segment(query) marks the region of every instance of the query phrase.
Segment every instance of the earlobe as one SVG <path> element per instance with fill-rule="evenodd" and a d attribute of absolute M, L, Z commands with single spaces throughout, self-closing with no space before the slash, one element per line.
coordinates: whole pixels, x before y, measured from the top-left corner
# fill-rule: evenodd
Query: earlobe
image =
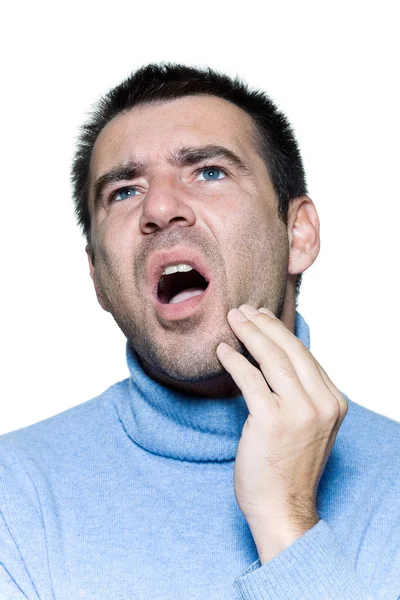
<path fill-rule="evenodd" d="M 288 229 L 290 249 L 290 255 L 288 272 L 291 274 L 298 274 L 304 272 L 315 262 L 320 250 L 319 218 L 314 204 L 308 196 L 302 196 L 292 201 L 293 203 L 289 210 L 288 219 Z"/>
<path fill-rule="evenodd" d="M 95 268 L 92 261 L 92 255 L 91 250 L 88 244 L 85 248 L 87 254 L 89 265 L 90 275 L 94 284 L 96 294 L 98 301 L 100 305 L 106 312 L 110 312 L 107 306 L 107 304 L 100 290 L 98 282 L 96 277 Z"/>

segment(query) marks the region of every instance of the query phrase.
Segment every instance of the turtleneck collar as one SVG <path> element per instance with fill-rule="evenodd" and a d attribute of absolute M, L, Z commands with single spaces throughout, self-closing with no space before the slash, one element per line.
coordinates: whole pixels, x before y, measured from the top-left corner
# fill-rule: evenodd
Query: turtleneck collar
<path fill-rule="evenodd" d="M 118 412 L 127 433 L 134 442 L 149 452 L 175 459 L 189 461 L 234 461 L 243 427 L 249 413 L 243 395 L 235 398 L 214 399 L 190 396 L 176 390 L 172 390 L 150 378 L 143 370 L 138 361 L 137 355 L 128 340 L 126 346 L 126 357 L 130 374 L 127 395 L 117 400 Z M 295 334 L 309 350 L 310 347 L 309 325 L 296 310 Z"/>

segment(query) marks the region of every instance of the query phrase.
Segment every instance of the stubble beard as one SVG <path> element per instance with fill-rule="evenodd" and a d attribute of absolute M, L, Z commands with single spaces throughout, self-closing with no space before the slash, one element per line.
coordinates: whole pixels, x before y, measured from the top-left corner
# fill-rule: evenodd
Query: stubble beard
<path fill-rule="evenodd" d="M 132 304 L 131 300 L 139 294 L 134 283 L 144 277 L 142 271 L 136 269 L 135 276 L 126 269 L 117 255 L 101 252 L 101 258 L 96 269 L 98 286 L 106 300 L 108 310 L 138 356 L 140 362 L 150 367 L 156 375 L 158 373 L 178 382 L 197 383 L 212 381 L 226 375 L 226 371 L 219 360 L 216 351 L 218 344 L 223 341 L 242 354 L 254 365 L 258 365 L 242 342 L 236 337 L 230 327 L 226 317 L 229 310 L 244 303 L 260 306 L 265 306 L 273 310 L 278 318 L 281 314 L 285 297 L 287 281 L 287 269 L 289 257 L 287 239 L 283 230 L 282 238 L 275 237 L 275 243 L 270 239 L 270 248 L 264 249 L 266 258 L 260 274 L 260 262 L 255 265 L 248 259 L 249 268 L 241 272 L 235 284 L 235 289 L 229 294 L 228 280 L 221 255 L 213 254 L 214 260 L 209 262 L 219 267 L 215 270 L 218 287 L 215 299 L 209 299 L 208 316 L 201 309 L 193 317 L 172 323 L 167 321 L 165 329 L 155 315 L 150 299 L 147 306 L 143 303 Z M 254 289 L 249 290 L 249 281 L 255 282 Z M 205 333 L 209 331 L 207 339 Z"/>
<path fill-rule="evenodd" d="M 216 300 L 213 308 L 211 302 L 206 315 L 201 311 L 189 318 L 175 323 L 174 330 L 164 330 L 150 307 L 132 306 L 128 299 L 133 297 L 134 285 L 127 285 L 118 280 L 108 279 L 109 285 L 104 285 L 100 276 L 98 284 L 107 300 L 110 313 L 136 353 L 140 363 L 155 375 L 160 374 L 178 382 L 193 383 L 211 382 L 227 374 L 219 360 L 216 351 L 218 345 L 222 340 L 245 357 L 254 365 L 258 367 L 258 363 L 253 358 L 243 343 L 235 336 L 228 323 L 226 316 L 229 310 L 237 304 L 232 301 L 222 301 L 224 295 L 219 291 L 220 300 Z M 275 314 L 279 317 L 283 306 L 287 280 L 281 282 Z M 248 291 L 243 289 L 238 297 L 248 298 Z M 127 289 L 122 298 L 114 291 Z M 250 299 L 239 303 L 245 302 L 256 305 L 258 301 Z M 271 307 L 271 301 L 268 300 L 261 305 Z"/>

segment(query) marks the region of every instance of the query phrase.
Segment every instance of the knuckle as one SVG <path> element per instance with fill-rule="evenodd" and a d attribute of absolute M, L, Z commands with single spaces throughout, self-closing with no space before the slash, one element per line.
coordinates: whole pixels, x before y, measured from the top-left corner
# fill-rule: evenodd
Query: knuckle
<path fill-rule="evenodd" d="M 293 366 L 288 363 L 283 363 L 279 365 L 279 370 L 285 377 L 292 378 L 296 378 L 297 376 L 296 372 L 293 367 Z"/>
<path fill-rule="evenodd" d="M 325 403 L 322 410 L 323 417 L 325 421 L 331 421 L 335 422 L 339 419 L 340 415 L 340 407 L 337 401 L 333 400 Z"/>
<path fill-rule="evenodd" d="M 267 354 L 267 356 L 268 360 L 275 361 L 279 361 L 284 359 L 288 357 L 287 356 L 285 352 L 281 348 L 277 346 L 273 346 L 273 347 L 268 349 Z"/>
<path fill-rule="evenodd" d="M 340 399 L 339 403 L 340 409 L 341 419 L 343 420 L 347 413 L 349 408 L 348 403 L 346 399 L 343 395 L 344 394 L 340 394 Z"/>
<path fill-rule="evenodd" d="M 303 428 L 307 428 L 314 424 L 318 417 L 318 413 L 315 407 L 311 404 L 306 406 L 297 414 L 297 422 L 299 427 Z"/>
<path fill-rule="evenodd" d="M 311 354 L 309 350 L 302 341 L 298 338 L 296 338 L 295 342 L 297 345 L 297 347 L 298 353 L 302 353 L 307 355 L 310 356 L 310 354 Z"/>
<path fill-rule="evenodd" d="M 262 375 L 259 371 L 255 370 L 253 371 L 247 372 L 244 376 L 244 381 L 247 386 L 256 391 L 260 391 L 265 384 L 265 381 Z"/>

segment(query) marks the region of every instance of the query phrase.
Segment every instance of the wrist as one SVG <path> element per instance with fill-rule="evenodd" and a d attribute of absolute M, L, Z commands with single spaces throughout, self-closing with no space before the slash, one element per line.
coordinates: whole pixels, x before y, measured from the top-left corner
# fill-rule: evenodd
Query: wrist
<path fill-rule="evenodd" d="M 314 517 L 301 524 L 286 520 L 276 519 L 273 523 L 264 521 L 259 519 L 247 521 L 258 553 L 261 565 L 271 560 L 290 546 L 307 531 L 319 522 L 320 517 L 316 514 Z"/>

